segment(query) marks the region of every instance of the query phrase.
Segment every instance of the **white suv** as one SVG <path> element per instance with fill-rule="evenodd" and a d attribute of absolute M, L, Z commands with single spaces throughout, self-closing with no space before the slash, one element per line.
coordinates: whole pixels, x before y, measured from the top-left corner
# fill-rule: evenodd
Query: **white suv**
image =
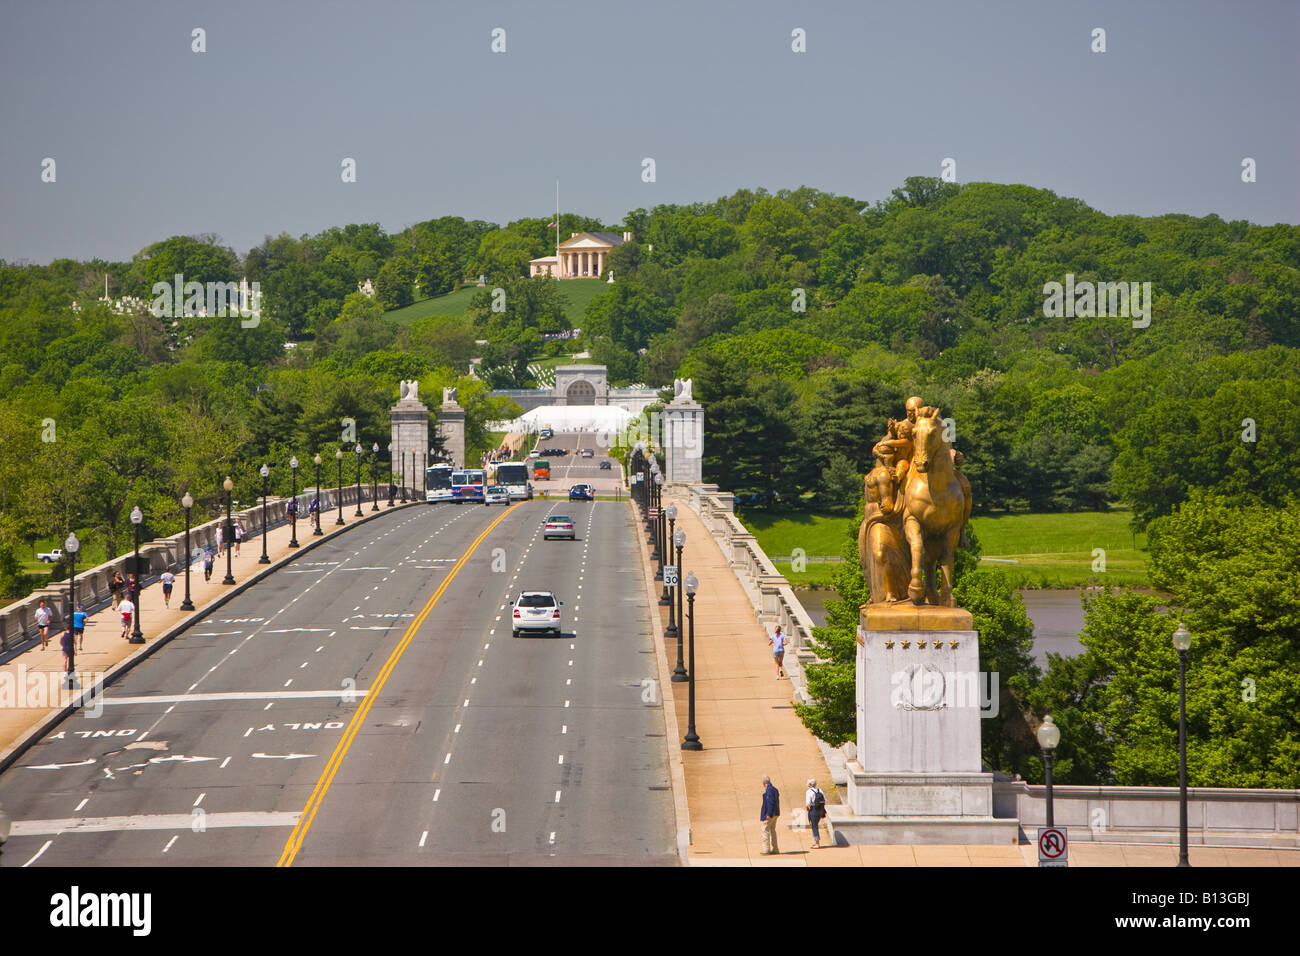
<path fill-rule="evenodd" d="M 550 591 L 523 591 L 518 595 L 512 611 L 512 635 L 519 638 L 521 631 L 553 631 L 558 638 L 562 633 L 560 608 L 563 604 Z"/>

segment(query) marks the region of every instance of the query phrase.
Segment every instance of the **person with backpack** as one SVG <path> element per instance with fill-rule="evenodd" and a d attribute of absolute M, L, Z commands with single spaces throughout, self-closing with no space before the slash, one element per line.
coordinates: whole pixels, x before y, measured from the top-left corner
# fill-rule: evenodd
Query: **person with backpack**
<path fill-rule="evenodd" d="M 203 555 L 203 562 L 204 578 L 205 582 L 209 582 L 212 575 L 215 557 L 211 548 L 205 548 Z"/>
<path fill-rule="evenodd" d="M 774 855 L 779 854 L 777 835 L 777 823 L 780 817 L 779 791 L 772 785 L 769 775 L 764 775 L 762 779 L 764 789 L 760 817 L 762 825 L 762 848 L 761 855 Z"/>
<path fill-rule="evenodd" d="M 806 806 L 810 825 L 812 829 L 814 839 L 812 848 L 820 848 L 819 822 L 826 817 L 826 806 L 825 795 L 817 786 L 815 779 L 809 779 L 807 783 L 808 789 L 806 793 Z"/>
<path fill-rule="evenodd" d="M 109 586 L 112 597 L 112 609 L 116 611 L 122 598 L 125 583 L 119 571 L 115 571 Z"/>

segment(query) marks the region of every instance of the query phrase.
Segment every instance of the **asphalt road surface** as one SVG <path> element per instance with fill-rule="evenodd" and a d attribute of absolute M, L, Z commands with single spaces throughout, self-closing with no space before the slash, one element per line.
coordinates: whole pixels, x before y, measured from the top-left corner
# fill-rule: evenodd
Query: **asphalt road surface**
<path fill-rule="evenodd" d="M 551 439 L 539 439 L 537 443 L 540 448 L 564 448 L 570 450 L 568 455 L 548 458 L 551 468 L 551 479 L 534 482 L 535 493 L 546 492 L 548 498 L 567 498 L 570 486 L 580 483 L 592 484 L 598 495 L 628 494 L 622 483 L 621 461 L 607 456 L 595 433 L 557 433 Z M 581 449 L 591 449 L 595 456 L 585 460 L 580 454 Z M 599 464 L 608 459 L 612 466 L 610 470 L 600 470 Z"/>
<path fill-rule="evenodd" d="M 6 866 L 85 865 L 673 865 L 678 862 L 661 701 L 656 687 L 650 611 L 638 566 L 633 521 L 625 503 L 551 500 L 501 507 L 443 504 L 394 511 L 329 540 L 214 612 L 107 689 L 101 714 L 82 710 L 59 725 L 0 778 L 0 801 L 16 822 L 4 854 Z M 552 589 L 563 602 L 563 637 L 511 637 L 510 606 L 519 589 Z M 579 540 L 543 542 L 541 523 L 550 512 L 574 517 Z"/>

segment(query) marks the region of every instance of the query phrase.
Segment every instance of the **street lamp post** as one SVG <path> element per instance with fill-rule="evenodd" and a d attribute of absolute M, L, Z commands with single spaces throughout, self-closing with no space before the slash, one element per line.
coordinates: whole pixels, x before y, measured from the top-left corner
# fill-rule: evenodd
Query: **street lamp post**
<path fill-rule="evenodd" d="M 377 482 L 376 471 L 378 459 L 379 446 L 377 442 L 372 445 L 372 461 L 371 465 L 372 479 L 372 505 L 371 512 L 376 512 L 380 510 L 378 503 L 377 492 Z"/>
<path fill-rule="evenodd" d="M 79 548 L 79 541 L 74 532 L 70 532 L 64 544 L 64 551 L 68 555 L 70 572 L 69 581 L 69 604 L 68 619 L 70 622 L 76 610 L 75 585 L 76 559 Z"/>
<path fill-rule="evenodd" d="M 398 451 L 402 458 L 401 467 L 401 477 L 400 500 L 403 504 L 408 503 L 406 483 L 406 453 L 403 451 Z"/>
<path fill-rule="evenodd" d="M 337 494 L 338 500 L 337 504 L 338 510 L 336 525 L 341 525 L 345 524 L 342 513 L 342 468 L 343 450 L 340 448 L 336 450 L 336 460 L 338 468 L 338 487 Z"/>
<path fill-rule="evenodd" d="M 1178 867 L 1189 867 L 1188 848 L 1188 811 L 1186 741 L 1187 734 L 1186 711 L 1186 683 L 1185 679 L 1187 658 L 1192 640 L 1191 634 L 1181 622 L 1171 639 L 1178 655 L 1179 667 L 1179 854 Z"/>
<path fill-rule="evenodd" d="M 233 524 L 231 512 L 231 493 L 233 489 L 233 480 L 228 475 L 222 484 L 226 492 L 227 504 L 226 524 L 223 533 L 223 542 L 226 546 L 227 560 L 227 573 L 222 582 L 223 585 L 234 585 L 236 582 L 232 572 L 232 564 Z"/>
<path fill-rule="evenodd" d="M 357 469 L 356 473 L 357 477 L 356 484 L 357 494 L 356 509 L 354 517 L 363 517 L 364 515 L 361 505 L 362 501 L 361 480 L 363 447 L 358 443 L 354 450 L 357 457 Z"/>
<path fill-rule="evenodd" d="M 1047 715 L 1037 731 L 1037 739 L 1043 752 L 1045 772 L 1046 798 L 1046 826 L 1050 827 L 1054 826 L 1052 780 L 1053 753 L 1059 742 L 1060 730 L 1054 722 L 1051 716 Z"/>
<path fill-rule="evenodd" d="M 143 520 L 143 512 L 136 505 L 130 515 L 130 519 L 134 527 L 135 552 L 134 559 L 135 585 L 133 598 L 134 608 L 133 616 L 134 628 L 129 642 L 133 644 L 141 644 L 146 643 L 140 627 L 140 595 L 142 576 L 139 560 L 140 526 Z"/>
<path fill-rule="evenodd" d="M 391 508 L 395 506 L 395 486 L 393 480 L 393 447 L 390 442 L 387 449 L 389 454 L 389 474 L 388 478 L 389 490 L 389 497 L 387 507 Z"/>
<path fill-rule="evenodd" d="M 675 503 L 671 503 L 663 512 L 668 524 L 668 530 L 664 540 L 668 543 L 666 550 L 671 563 L 672 549 L 672 541 L 674 540 L 673 529 L 675 525 L 675 519 L 677 515 L 677 509 Z M 671 603 L 672 597 L 665 584 L 659 603 L 663 604 L 663 598 L 667 597 Z"/>
<path fill-rule="evenodd" d="M 688 605 L 689 660 L 688 711 L 688 729 L 680 749 L 691 751 L 698 751 L 704 749 L 695 728 L 695 680 L 696 672 L 694 660 L 694 601 L 699 582 L 693 572 L 685 578 L 684 584 Z"/>
<path fill-rule="evenodd" d="M 671 636 L 677 638 L 677 662 L 672 678 L 673 682 L 687 681 L 688 677 L 683 661 L 683 643 L 681 630 L 685 625 L 682 616 L 682 554 L 686 538 L 685 532 L 678 528 L 671 542 L 676 548 L 677 572 L 677 579 L 674 589 L 677 595 L 676 602 L 677 624 L 672 624 L 672 606 L 670 602 L 670 624 Z"/>
<path fill-rule="evenodd" d="M 291 516 L 291 540 L 288 546 L 291 548 L 299 548 L 299 543 L 296 537 L 296 521 L 298 510 L 297 490 L 296 481 L 296 472 L 299 466 L 296 456 L 292 456 L 290 461 L 291 475 L 291 502 L 293 506 Z"/>
<path fill-rule="evenodd" d="M 263 480 L 262 503 L 262 526 L 263 552 L 258 561 L 259 564 L 270 564 L 267 546 L 267 498 L 269 491 L 269 478 L 270 470 L 268 465 L 264 463 L 259 470 Z"/>
<path fill-rule="evenodd" d="M 315 480 L 315 488 L 316 514 L 315 516 L 313 536 L 322 536 L 323 532 L 320 526 L 321 516 L 321 511 L 323 507 L 323 501 L 320 482 L 320 470 L 322 462 L 322 456 L 318 453 L 314 457 L 314 462 L 316 475 Z"/>
<path fill-rule="evenodd" d="M 192 553 L 190 536 L 191 522 L 191 510 L 193 503 L 192 497 L 187 491 L 180 500 L 185 512 L 185 521 L 186 525 L 185 538 L 186 557 L 185 568 L 185 595 L 180 609 L 184 611 L 194 611 L 195 607 L 191 599 L 190 582 L 190 566 L 192 558 Z"/>

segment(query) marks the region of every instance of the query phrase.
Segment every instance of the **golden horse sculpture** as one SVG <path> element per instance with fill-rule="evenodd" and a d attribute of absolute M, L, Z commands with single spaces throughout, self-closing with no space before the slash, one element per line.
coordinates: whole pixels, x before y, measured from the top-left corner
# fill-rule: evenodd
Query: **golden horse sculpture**
<path fill-rule="evenodd" d="M 943 437 L 944 424 L 938 408 L 925 407 L 920 397 L 908 398 L 906 420 L 890 422 L 888 434 L 873 449 L 877 464 L 864 480 L 865 516 L 859 535 L 859 556 L 874 604 L 909 602 L 953 607 L 952 578 L 955 551 L 971 512 L 972 500 L 969 482 L 957 468 L 962 458 Z"/>

